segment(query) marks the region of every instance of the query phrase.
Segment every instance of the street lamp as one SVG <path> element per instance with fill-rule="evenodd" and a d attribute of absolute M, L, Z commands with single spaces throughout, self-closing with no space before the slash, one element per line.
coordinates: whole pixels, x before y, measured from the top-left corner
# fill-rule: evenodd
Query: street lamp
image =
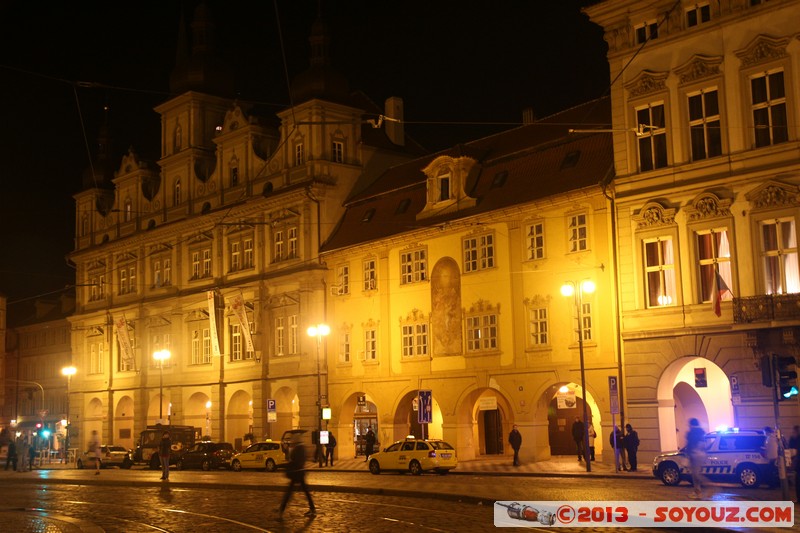
<path fill-rule="evenodd" d="M 63 422 L 66 429 L 65 441 L 64 442 L 65 452 L 64 456 L 65 462 L 69 463 L 69 437 L 70 429 L 69 422 L 70 400 L 70 396 L 71 380 L 72 376 L 76 374 L 77 370 L 75 366 L 69 366 L 62 368 L 61 373 L 67 377 L 67 407 L 66 418 Z"/>
<path fill-rule="evenodd" d="M 159 362 L 160 377 L 159 394 L 159 423 L 161 423 L 163 419 L 163 369 L 164 361 L 169 360 L 171 356 L 170 350 L 161 350 L 157 351 L 153 354 L 153 358 Z"/>
<path fill-rule="evenodd" d="M 586 471 L 591 473 L 591 467 L 589 447 L 587 391 L 585 377 L 585 369 L 583 339 L 583 293 L 592 294 L 595 290 L 595 285 L 593 281 L 587 279 L 580 282 L 567 281 L 561 288 L 561 293 L 566 297 L 573 296 L 577 312 L 577 319 L 578 325 L 577 329 L 579 348 L 580 372 L 583 395 L 584 455 L 586 466 Z"/>
<path fill-rule="evenodd" d="M 317 454 L 319 463 L 319 467 L 322 467 L 322 452 L 320 440 L 322 428 L 322 407 L 321 384 L 320 358 L 322 339 L 330 334 L 330 327 L 326 324 L 322 323 L 308 328 L 307 332 L 310 337 L 317 337 L 317 343 L 316 349 L 317 353 L 317 388 L 318 398 L 317 405 L 318 409 L 317 415 L 318 423 Z"/>

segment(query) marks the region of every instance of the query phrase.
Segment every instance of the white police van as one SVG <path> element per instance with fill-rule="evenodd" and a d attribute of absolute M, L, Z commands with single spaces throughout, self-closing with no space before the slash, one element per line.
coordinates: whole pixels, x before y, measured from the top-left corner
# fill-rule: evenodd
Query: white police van
<path fill-rule="evenodd" d="M 762 453 L 766 434 L 761 430 L 749 430 L 735 428 L 724 431 L 712 432 L 705 434 L 705 446 L 707 457 L 702 470 L 705 476 L 713 481 L 736 482 L 747 488 L 754 488 L 763 483 L 776 484 L 774 468 Z M 688 455 L 683 449 L 680 451 L 661 454 L 655 457 L 653 464 L 653 474 L 666 485 L 673 486 L 684 480 L 691 481 L 691 473 Z"/>

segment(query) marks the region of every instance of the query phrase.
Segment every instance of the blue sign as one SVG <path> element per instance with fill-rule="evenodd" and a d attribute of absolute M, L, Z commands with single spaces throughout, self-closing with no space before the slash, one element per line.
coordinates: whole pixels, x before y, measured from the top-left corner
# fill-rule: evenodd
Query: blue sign
<path fill-rule="evenodd" d="M 427 424 L 432 422 L 432 390 L 418 390 L 418 423 L 423 424 Z"/>

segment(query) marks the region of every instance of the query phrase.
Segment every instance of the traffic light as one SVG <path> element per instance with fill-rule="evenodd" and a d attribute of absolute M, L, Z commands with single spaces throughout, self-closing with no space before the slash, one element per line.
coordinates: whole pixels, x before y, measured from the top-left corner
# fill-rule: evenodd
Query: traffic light
<path fill-rule="evenodd" d="M 794 356 L 781 356 L 779 355 L 775 357 L 775 361 L 778 377 L 778 401 L 784 401 L 798 395 L 798 388 L 797 379 L 798 375 L 796 369 L 797 362 Z"/>

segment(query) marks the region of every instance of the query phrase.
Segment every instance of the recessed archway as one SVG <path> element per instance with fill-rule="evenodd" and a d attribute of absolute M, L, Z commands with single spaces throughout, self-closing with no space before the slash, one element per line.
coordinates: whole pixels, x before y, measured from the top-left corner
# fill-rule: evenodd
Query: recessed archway
<path fill-rule="evenodd" d="M 135 438 L 133 434 L 134 424 L 134 404 L 133 400 L 130 396 L 126 395 L 120 398 L 115 409 L 114 416 L 114 432 L 115 434 L 111 440 L 114 444 L 122 446 L 128 449 L 133 449 L 135 444 Z"/>
<path fill-rule="evenodd" d="M 233 443 L 236 449 L 242 449 L 245 434 L 250 433 L 253 423 L 253 416 L 251 395 L 243 390 L 238 390 L 230 398 L 226 411 L 226 429 L 225 434 L 227 440 Z"/>

